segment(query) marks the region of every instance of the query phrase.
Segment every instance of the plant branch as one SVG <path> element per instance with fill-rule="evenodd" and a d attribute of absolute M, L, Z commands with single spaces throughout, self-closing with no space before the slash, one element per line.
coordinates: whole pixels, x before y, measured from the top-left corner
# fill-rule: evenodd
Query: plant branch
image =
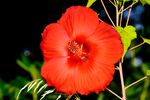
<path fill-rule="evenodd" d="M 125 89 L 127 89 L 132 86 L 134 85 L 147 78 L 147 76 L 146 76 L 142 78 L 141 78 L 138 80 L 125 87 Z"/>
<path fill-rule="evenodd" d="M 111 93 L 117 97 L 121 100 L 122 98 L 117 94 L 111 90 L 107 88 L 105 89 L 107 90 Z"/>
<path fill-rule="evenodd" d="M 109 19 L 114 27 L 115 27 L 115 25 L 110 16 L 107 10 L 103 1 L 104 0 L 100 0 L 105 11 Z"/>
<path fill-rule="evenodd" d="M 128 25 L 131 13 L 132 8 L 132 6 L 129 10 L 126 23 L 126 27 Z"/>
<path fill-rule="evenodd" d="M 126 100 L 126 93 L 124 83 L 123 73 L 122 68 L 122 62 L 120 60 L 119 64 L 119 68 L 120 78 L 122 91 L 122 100 Z"/>
<path fill-rule="evenodd" d="M 123 13 L 121 13 L 120 18 L 119 26 L 123 25 L 122 24 L 122 19 Z M 125 8 L 123 7 L 122 5 L 121 9 Z"/>
<path fill-rule="evenodd" d="M 122 21 L 123 13 L 124 12 L 120 13 L 124 8 L 124 1 L 118 13 L 122 15 L 120 15 L 120 19 L 119 26 L 123 25 L 122 24 Z"/>
<path fill-rule="evenodd" d="M 128 50 L 130 51 L 143 45 L 145 42 L 143 40 L 143 42 L 135 46 L 134 46 Z"/>
<path fill-rule="evenodd" d="M 110 0 L 108 1 L 114 6 L 116 5 Z"/>
<path fill-rule="evenodd" d="M 118 66 L 117 68 L 116 66 L 115 70 L 119 70 Z"/>
<path fill-rule="evenodd" d="M 118 26 L 119 22 L 119 15 L 118 8 L 118 4 L 116 7 L 116 26 Z"/>
<path fill-rule="evenodd" d="M 130 8 L 132 8 L 133 5 L 137 3 L 138 2 L 135 2 L 133 3 L 126 8 L 121 11 L 121 10 L 120 8 L 119 14 L 123 13 L 125 11 Z"/>

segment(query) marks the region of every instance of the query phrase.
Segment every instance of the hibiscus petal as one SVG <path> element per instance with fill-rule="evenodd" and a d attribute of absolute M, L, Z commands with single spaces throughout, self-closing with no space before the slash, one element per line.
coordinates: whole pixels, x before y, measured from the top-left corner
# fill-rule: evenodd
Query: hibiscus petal
<path fill-rule="evenodd" d="M 96 61 L 90 60 L 85 63 L 75 64 L 77 65 L 71 66 L 68 63 L 68 58 L 66 57 L 59 57 L 50 60 L 47 62 L 45 62 L 41 70 L 41 74 L 46 81 L 49 86 L 54 86 L 58 92 L 64 92 L 67 94 L 74 94 L 77 92 L 84 95 L 88 94 L 92 92 L 96 92 L 103 91 L 108 85 L 112 80 L 113 75 L 114 71 L 114 66 L 110 65 L 103 64 L 99 63 L 99 60 Z"/>
<path fill-rule="evenodd" d="M 123 48 L 120 36 L 116 30 L 111 26 L 106 23 L 102 22 L 98 25 L 98 26 L 96 31 L 86 40 L 87 43 L 85 44 L 89 44 L 90 52 L 90 54 L 91 58 L 100 59 L 101 63 L 110 64 L 114 64 L 119 60 L 122 55 L 123 51 Z M 99 55 L 95 57 L 94 55 Z"/>
<path fill-rule="evenodd" d="M 92 9 L 84 7 L 78 6 L 75 6 L 68 8 L 67 11 L 66 11 L 58 22 L 60 24 L 64 27 L 68 34 L 71 38 L 74 38 L 79 35 L 88 36 L 94 32 L 96 28 L 99 23 L 99 19 L 97 14 Z"/>
<path fill-rule="evenodd" d="M 78 70 L 74 73 L 76 73 L 75 79 L 74 77 L 75 81 L 75 85 L 78 92 L 78 93 L 87 95 L 88 94 L 92 92 L 96 92 L 97 93 L 104 90 L 112 80 L 113 78 L 114 70 L 114 66 L 112 65 L 108 65 L 100 63 L 99 63 L 100 61 L 99 60 L 95 61 L 89 60 L 88 62 L 84 63 L 83 64 L 78 66 Z"/>
<path fill-rule="evenodd" d="M 75 68 L 74 67 L 70 67 L 67 62 L 67 59 L 69 58 L 65 57 L 59 57 L 52 59 L 47 62 L 45 62 L 41 70 L 41 74 L 46 81 L 49 86 L 53 86 L 57 88 L 55 89 L 60 92 L 65 92 L 67 94 L 72 94 L 76 93 L 76 89 L 74 83 L 74 74 L 75 70 L 74 70 Z"/>
<path fill-rule="evenodd" d="M 66 32 L 59 24 L 55 23 L 56 24 L 49 24 L 45 29 L 42 34 L 42 41 L 40 45 L 44 56 L 44 60 L 46 60 L 46 61 L 53 57 L 58 57 L 59 55 L 59 57 L 63 56 L 67 56 L 67 52 L 66 48 L 67 49 L 66 47 L 69 40 L 69 38 Z"/>

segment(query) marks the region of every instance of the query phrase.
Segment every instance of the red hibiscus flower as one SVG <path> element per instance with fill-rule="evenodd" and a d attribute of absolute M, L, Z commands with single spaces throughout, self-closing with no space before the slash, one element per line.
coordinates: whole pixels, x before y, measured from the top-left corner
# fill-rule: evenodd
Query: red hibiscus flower
<path fill-rule="evenodd" d="M 119 35 L 113 27 L 102 21 L 100 21 L 96 13 L 92 9 L 84 7 L 78 6 L 74 6 L 67 9 L 66 11 L 57 23 L 53 23 L 48 25 L 45 29 L 42 34 L 41 48 L 44 58 L 44 63 L 42 67 L 41 72 L 42 77 L 46 80 L 48 86 L 54 86 L 58 92 L 63 92 L 67 94 L 73 94 L 78 93 L 86 95 L 92 92 L 98 92 L 103 90 L 109 85 L 113 78 L 114 70 L 114 64 L 121 58 L 123 50 L 121 40 Z"/>

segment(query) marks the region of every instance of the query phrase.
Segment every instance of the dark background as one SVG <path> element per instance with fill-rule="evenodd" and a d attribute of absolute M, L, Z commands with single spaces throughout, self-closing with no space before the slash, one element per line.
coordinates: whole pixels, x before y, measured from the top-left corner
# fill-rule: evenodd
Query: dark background
<path fill-rule="evenodd" d="M 20 58 L 20 54 L 26 50 L 29 50 L 31 53 L 31 59 L 38 60 L 42 61 L 42 58 L 40 49 L 39 45 L 40 45 L 41 38 L 41 34 L 45 26 L 50 23 L 55 22 L 59 19 L 66 8 L 72 5 L 86 5 L 86 0 L 5 0 L 7 1 L 2 1 L 1 6 L 2 4 L 1 23 L 1 37 L 0 56 L 1 60 L 0 65 L 0 74 L 1 78 L 7 81 L 15 77 L 19 74 L 23 74 L 21 69 L 20 69 L 16 63 L 16 59 Z"/>

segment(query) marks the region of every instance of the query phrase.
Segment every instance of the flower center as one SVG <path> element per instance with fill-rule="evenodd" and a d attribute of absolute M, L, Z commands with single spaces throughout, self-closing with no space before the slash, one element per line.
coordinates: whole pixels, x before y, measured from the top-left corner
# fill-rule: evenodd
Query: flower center
<path fill-rule="evenodd" d="M 83 44 L 81 44 L 75 41 L 71 41 L 69 42 L 68 43 L 68 47 L 69 55 L 72 57 L 70 58 L 74 60 L 78 60 L 82 61 L 82 62 L 87 60 L 88 56 L 88 51 L 85 45 Z"/>

